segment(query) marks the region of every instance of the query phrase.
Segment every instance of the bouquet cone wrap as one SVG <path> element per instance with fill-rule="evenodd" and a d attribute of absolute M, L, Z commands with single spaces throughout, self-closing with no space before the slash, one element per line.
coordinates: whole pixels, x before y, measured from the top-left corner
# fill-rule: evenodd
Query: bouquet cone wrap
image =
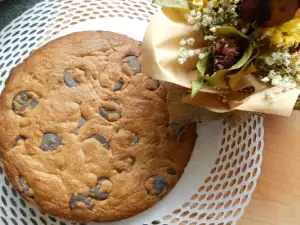
<path fill-rule="evenodd" d="M 192 27 L 187 24 L 183 16 L 175 9 L 164 9 L 153 17 L 148 27 L 144 37 L 143 50 L 143 68 L 144 74 L 159 80 L 166 81 L 175 84 L 170 86 L 170 88 L 179 88 L 179 85 L 187 91 L 183 91 L 179 97 L 178 92 L 175 98 L 170 96 L 171 99 L 185 103 L 180 107 L 189 107 L 189 105 L 205 108 L 218 113 L 228 113 L 236 110 L 267 114 L 273 114 L 283 116 L 290 116 L 292 112 L 300 92 L 299 90 L 295 90 L 283 93 L 280 87 L 269 87 L 262 83 L 258 78 L 251 74 L 244 76 L 239 80 L 235 90 L 218 90 L 211 86 L 204 84 L 199 93 L 192 99 L 189 90 L 191 87 L 191 81 L 198 78 L 198 72 L 195 65 L 198 59 L 190 59 L 183 65 L 179 65 L 177 61 L 180 46 L 179 43 L 181 39 L 195 38 L 195 48 L 205 47 L 207 44 L 201 32 L 195 32 Z M 275 101 L 271 103 L 265 99 L 265 95 L 266 91 L 272 91 L 275 95 Z M 254 92 L 250 93 L 244 92 L 245 88 L 249 88 L 253 88 Z M 179 109 L 184 112 L 186 117 L 192 117 L 188 114 L 189 110 Z M 170 113 L 172 116 L 173 111 L 175 107 L 171 107 Z"/>

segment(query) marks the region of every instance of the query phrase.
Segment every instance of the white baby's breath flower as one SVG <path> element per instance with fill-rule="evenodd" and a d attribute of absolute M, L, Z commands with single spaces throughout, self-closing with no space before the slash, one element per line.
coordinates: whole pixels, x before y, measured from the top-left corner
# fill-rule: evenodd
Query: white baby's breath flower
<path fill-rule="evenodd" d="M 201 60 L 207 56 L 207 53 L 200 53 L 199 56 L 200 61 Z"/>
<path fill-rule="evenodd" d="M 193 46 L 195 42 L 195 39 L 194 38 L 190 38 L 186 40 L 186 41 L 188 45 Z"/>
<path fill-rule="evenodd" d="M 184 64 L 186 61 L 186 59 L 182 58 L 178 58 L 177 61 L 180 65 Z"/>
<path fill-rule="evenodd" d="M 211 26 L 210 31 L 214 33 L 215 31 L 216 33 L 217 28 L 216 27 L 212 27 Z"/>
<path fill-rule="evenodd" d="M 202 17 L 201 16 L 200 14 L 198 17 L 198 14 L 195 18 L 198 23 L 200 23 L 197 21 L 200 21 Z"/>
<path fill-rule="evenodd" d="M 270 81 L 271 80 L 267 77 L 265 77 L 260 80 L 265 83 L 266 83 Z"/>
<path fill-rule="evenodd" d="M 212 17 L 208 15 L 203 15 L 202 20 L 202 24 L 205 28 L 206 27 L 212 24 Z"/>
<path fill-rule="evenodd" d="M 286 59 L 290 59 L 291 58 L 291 54 L 285 51 L 284 51 L 282 55 L 282 57 Z"/>
<path fill-rule="evenodd" d="M 233 15 L 235 12 L 236 8 L 232 7 L 230 7 L 230 11 Z"/>
<path fill-rule="evenodd" d="M 180 47 L 180 53 L 187 51 L 187 48 L 185 47 Z"/>
<path fill-rule="evenodd" d="M 195 31 L 199 31 L 201 28 L 201 24 L 200 23 L 196 23 L 193 27 L 194 32 Z"/>
<path fill-rule="evenodd" d="M 295 64 L 295 68 L 298 73 L 300 70 L 300 60 L 298 60 Z"/>
<path fill-rule="evenodd" d="M 179 56 L 180 56 L 180 58 L 186 59 L 190 58 L 188 56 L 188 52 L 187 51 L 185 52 L 181 52 Z"/>
<path fill-rule="evenodd" d="M 207 5 L 202 11 L 202 18 L 200 22 L 201 23 L 203 27 L 208 28 L 208 30 L 213 27 L 217 26 L 228 25 L 230 26 L 236 24 L 239 16 L 237 12 L 238 3 L 235 2 L 240 2 L 240 0 L 236 1 L 231 1 L 225 4 L 217 4 L 223 1 L 217 0 L 210 0 Z"/>
<path fill-rule="evenodd" d="M 192 17 L 189 17 L 188 20 L 187 20 L 190 25 L 194 25 L 196 23 L 196 19 Z"/>
<path fill-rule="evenodd" d="M 196 10 L 191 10 L 190 13 L 191 16 L 197 16 L 197 14 Z"/>
<path fill-rule="evenodd" d="M 189 50 L 188 53 L 188 57 L 190 58 L 194 56 L 194 50 Z"/>
<path fill-rule="evenodd" d="M 277 80 L 282 81 L 282 79 L 283 79 L 281 75 L 279 75 L 279 73 L 272 78 L 272 79 L 276 79 Z"/>
<path fill-rule="evenodd" d="M 218 13 L 221 13 L 219 14 L 224 13 L 224 9 L 223 8 L 219 8 L 218 11 Z"/>
<path fill-rule="evenodd" d="M 278 74 L 274 71 L 276 70 L 271 70 L 268 75 L 269 78 L 271 79 Z"/>
<path fill-rule="evenodd" d="M 204 51 L 201 49 L 194 49 L 195 56 L 196 55 L 198 55 Z"/>
<path fill-rule="evenodd" d="M 206 36 L 205 35 L 204 40 L 208 40 L 211 41 L 215 40 L 216 37 L 211 35 L 210 36 Z"/>
<path fill-rule="evenodd" d="M 182 46 L 184 46 L 188 43 L 183 39 L 181 39 L 180 44 Z"/>
<path fill-rule="evenodd" d="M 216 2 L 216 1 L 211 0 L 208 4 L 208 6 L 211 10 L 213 8 Z"/>
<path fill-rule="evenodd" d="M 204 8 L 203 11 L 203 13 L 207 13 L 206 14 L 210 13 L 211 10 L 208 8 Z"/>
<path fill-rule="evenodd" d="M 246 32 L 247 34 L 247 29 L 246 28 L 242 28 L 241 32 L 245 34 Z"/>
<path fill-rule="evenodd" d="M 284 76 L 282 80 L 285 82 L 289 82 L 290 81 L 290 77 L 289 76 L 285 76 L 285 78 Z"/>
<path fill-rule="evenodd" d="M 187 59 L 188 57 L 188 50 L 185 48 L 180 48 L 180 54 L 179 52 L 180 58 Z"/>
<path fill-rule="evenodd" d="M 268 56 L 268 57 L 265 58 L 265 61 L 268 66 L 272 66 L 275 62 L 274 58 Z"/>
<path fill-rule="evenodd" d="M 273 58 L 277 59 L 278 55 L 278 53 L 277 52 L 273 52 L 272 55 Z"/>
<path fill-rule="evenodd" d="M 293 72 L 293 69 L 290 67 L 286 67 L 288 68 L 284 68 L 286 72 L 287 74 L 288 72 L 288 74 Z"/>
<path fill-rule="evenodd" d="M 271 82 L 273 86 L 279 86 L 280 82 L 280 80 L 276 79 L 272 79 L 272 82 Z"/>
<path fill-rule="evenodd" d="M 286 58 L 287 59 L 284 59 L 283 63 L 286 67 L 287 66 L 291 65 L 291 61 L 290 60 Z"/>

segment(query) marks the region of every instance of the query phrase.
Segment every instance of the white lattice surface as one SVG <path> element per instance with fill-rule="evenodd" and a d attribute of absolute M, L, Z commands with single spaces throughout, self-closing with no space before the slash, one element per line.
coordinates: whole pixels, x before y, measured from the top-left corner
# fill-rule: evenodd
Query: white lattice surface
<path fill-rule="evenodd" d="M 100 224 L 123 225 L 132 225 L 169 224 L 182 225 L 186 224 L 193 225 L 220 225 L 235 224 L 242 214 L 250 200 L 260 173 L 260 167 L 262 159 L 263 139 L 263 119 L 259 117 L 254 117 L 237 128 L 230 128 L 226 122 L 218 121 L 210 123 L 199 124 L 197 131 L 199 135 L 192 157 L 183 176 L 172 192 L 164 199 L 152 208 L 137 216 L 124 221 Z M 31 52 L 52 39 L 79 30 L 100 29 L 109 30 L 129 35 L 136 39 L 141 40 L 148 21 L 159 8 L 148 3 L 136 0 L 53 0 L 40 3 L 15 20 L 0 33 L 0 93 L 3 89 L 7 78 L 11 69 L 26 58 Z M 21 198 L 5 177 L 4 172 L 0 169 L 0 225 L 67 225 L 76 224 L 40 213 L 38 209 L 32 208 Z"/>

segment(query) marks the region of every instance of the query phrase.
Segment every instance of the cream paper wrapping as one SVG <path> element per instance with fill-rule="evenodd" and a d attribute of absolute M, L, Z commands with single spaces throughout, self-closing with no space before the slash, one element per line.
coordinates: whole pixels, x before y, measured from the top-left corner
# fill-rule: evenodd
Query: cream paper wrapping
<path fill-rule="evenodd" d="M 191 88 L 191 80 L 195 80 L 199 74 L 195 68 L 196 60 L 190 60 L 184 66 L 177 64 L 177 59 L 179 55 L 179 43 L 181 39 L 186 39 L 192 37 L 196 39 L 195 47 L 205 46 L 202 32 L 195 32 L 192 27 L 186 24 L 183 17 L 177 10 L 165 9 L 154 15 L 145 33 L 143 45 L 143 70 L 145 75 L 161 80 L 173 83 L 187 88 Z M 239 85 L 242 88 L 248 86 L 254 86 L 256 91 L 252 94 L 247 94 L 239 92 L 221 92 L 207 85 L 204 85 L 198 95 L 193 99 L 188 95 L 184 96 L 182 101 L 197 106 L 201 106 L 216 112 L 229 112 L 235 110 L 247 111 L 285 116 L 290 116 L 293 110 L 296 101 L 300 92 L 299 90 L 290 91 L 286 93 L 282 93 L 280 88 L 276 87 L 269 88 L 261 83 L 251 75 L 243 77 Z M 271 90 L 276 95 L 275 100 L 272 104 L 265 100 L 265 90 Z M 227 100 L 224 104 L 220 99 L 220 94 L 226 97 Z"/>

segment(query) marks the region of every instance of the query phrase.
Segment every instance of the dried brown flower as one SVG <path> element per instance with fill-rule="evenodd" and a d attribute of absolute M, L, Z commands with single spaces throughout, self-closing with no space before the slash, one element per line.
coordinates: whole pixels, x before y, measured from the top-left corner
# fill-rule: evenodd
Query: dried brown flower
<path fill-rule="evenodd" d="M 220 38 L 213 44 L 213 48 L 212 49 L 215 60 L 215 70 L 217 71 L 223 69 L 227 69 L 234 65 L 237 62 L 240 55 L 240 49 L 238 41 L 234 39 L 224 38 Z"/>

